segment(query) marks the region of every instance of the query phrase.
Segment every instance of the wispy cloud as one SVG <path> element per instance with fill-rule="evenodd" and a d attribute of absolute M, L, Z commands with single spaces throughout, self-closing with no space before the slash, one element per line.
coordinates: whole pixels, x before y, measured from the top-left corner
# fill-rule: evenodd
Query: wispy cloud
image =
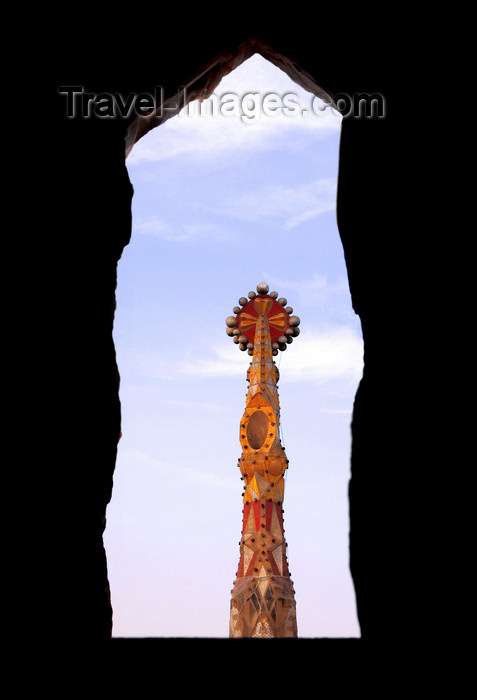
<path fill-rule="evenodd" d="M 257 54 L 222 80 L 211 99 L 201 104 L 193 103 L 179 114 L 148 133 L 134 147 L 127 161 L 132 166 L 144 160 L 157 161 L 179 156 L 212 160 L 218 157 L 222 158 L 237 150 L 264 150 L 280 148 L 284 139 L 289 139 L 292 132 L 304 138 L 308 135 L 315 138 L 331 130 L 340 131 L 341 117 L 330 109 L 313 109 L 313 96 L 291 81 L 286 74 Z M 292 95 L 294 108 L 287 114 L 283 107 L 265 113 L 263 102 L 267 94 L 276 96 L 279 104 L 284 104 L 285 95 Z M 252 119 L 242 107 L 242 101 L 248 94 L 255 95 L 255 115 Z M 234 110 L 229 110 L 230 95 L 237 97 L 239 114 Z M 250 78 L 251 67 L 254 77 Z M 297 110 L 294 105 L 301 105 Z"/>
<path fill-rule="evenodd" d="M 226 232 L 224 228 L 210 222 L 192 223 L 178 223 L 174 225 L 164 219 L 154 218 L 133 222 L 133 230 L 134 234 L 153 236 L 166 241 L 183 242 L 187 243 L 222 239 L 226 237 Z"/>
<path fill-rule="evenodd" d="M 197 203 L 193 206 L 187 203 L 185 205 L 190 221 L 186 222 L 178 218 L 174 224 L 164 218 L 133 219 L 133 234 L 153 236 L 162 240 L 183 243 L 226 240 L 230 235 L 228 227 L 213 221 L 213 217 L 230 218 L 232 224 L 237 221 L 254 222 L 272 222 L 284 231 L 288 231 L 309 220 L 329 211 L 334 211 L 336 204 L 336 181 L 332 178 L 321 178 L 313 181 L 301 183 L 294 186 L 281 186 L 267 183 L 223 194 L 220 200 L 215 201 L 211 204 Z"/>
<path fill-rule="evenodd" d="M 363 341 L 354 329 L 346 326 L 331 326 L 323 330 L 302 332 L 287 352 L 290 356 L 283 359 L 277 358 L 281 363 L 286 362 L 286 373 L 287 381 L 304 381 L 322 384 L 333 381 L 345 381 L 356 382 L 361 378 L 363 362 Z M 135 371 L 141 375 L 157 379 L 172 380 L 180 378 L 194 377 L 195 381 L 201 378 L 220 378 L 236 376 L 244 377 L 247 363 L 242 352 L 230 344 L 225 347 L 217 348 L 213 355 L 209 354 L 199 360 L 178 359 L 174 362 L 169 358 L 160 358 L 153 354 L 138 354 L 134 359 Z"/>
<path fill-rule="evenodd" d="M 309 277 L 302 276 L 298 279 L 292 279 L 278 276 L 268 270 L 263 270 L 263 277 L 272 289 L 279 291 L 281 296 L 287 297 L 296 310 L 300 309 L 302 313 L 307 312 L 318 316 L 320 325 L 324 322 L 337 323 L 352 327 L 359 327 L 359 322 L 353 309 L 348 280 L 344 273 L 330 279 L 327 273 L 316 273 Z"/>
<path fill-rule="evenodd" d="M 154 474 L 164 482 L 168 475 L 173 474 L 182 481 L 189 483 L 193 482 L 220 489 L 232 489 L 237 490 L 237 478 L 218 475 L 212 472 L 208 472 L 202 468 L 195 469 L 176 462 L 161 460 L 145 451 L 132 448 L 120 449 L 119 454 L 119 459 L 122 464 L 127 464 L 133 473 L 137 474 L 139 470 L 148 474 L 148 482 L 153 491 L 157 488 L 157 484 L 150 476 Z"/>
<path fill-rule="evenodd" d="M 223 405 L 214 403 L 185 400 L 166 399 L 164 403 L 183 409 L 191 410 L 195 412 L 199 411 L 201 412 L 214 413 L 218 413 L 223 414 L 224 409 Z"/>
<path fill-rule="evenodd" d="M 332 178 L 323 178 L 289 187 L 263 184 L 260 188 L 254 187 L 231 195 L 212 207 L 203 207 L 211 214 L 219 214 L 246 221 L 280 220 L 284 230 L 290 230 L 303 222 L 329 211 L 334 211 L 336 204 L 336 180 Z"/>
<path fill-rule="evenodd" d="M 303 332 L 287 351 L 290 355 L 284 355 L 281 364 L 286 361 L 286 373 L 287 381 L 322 383 L 340 380 L 355 382 L 361 378 L 363 363 L 363 342 L 354 330 L 346 327 L 331 327 L 325 330 L 317 332 L 313 331 Z M 207 360 L 198 367 L 187 363 L 177 368 L 181 374 L 188 374 L 193 372 L 197 375 L 217 376 L 244 375 L 243 357 L 237 357 L 237 351 L 233 354 L 236 347 L 219 352 L 214 358 Z"/>
<path fill-rule="evenodd" d="M 342 327 L 331 327 L 319 332 L 309 331 L 301 334 L 292 347 L 293 356 L 287 361 L 286 374 L 288 381 L 308 381 L 323 384 L 330 381 L 341 380 L 355 382 L 361 378 L 363 365 L 363 342 L 354 329 L 342 325 Z"/>

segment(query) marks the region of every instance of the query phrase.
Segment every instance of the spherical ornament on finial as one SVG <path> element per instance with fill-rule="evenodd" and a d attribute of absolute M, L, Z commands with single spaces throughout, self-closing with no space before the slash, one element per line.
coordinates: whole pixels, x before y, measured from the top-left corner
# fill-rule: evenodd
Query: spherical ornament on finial
<path fill-rule="evenodd" d="M 256 288 L 258 294 L 268 294 L 269 288 L 268 284 L 264 283 L 259 283 Z"/>

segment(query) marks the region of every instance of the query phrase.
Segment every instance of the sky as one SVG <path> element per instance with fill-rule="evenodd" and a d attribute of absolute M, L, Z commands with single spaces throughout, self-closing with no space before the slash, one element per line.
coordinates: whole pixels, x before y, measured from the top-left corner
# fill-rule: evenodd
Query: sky
<path fill-rule="evenodd" d="M 352 310 L 344 257 L 335 213 L 341 116 L 316 100 L 265 59 L 256 54 L 221 81 L 209 102 L 195 104 L 146 135 L 135 146 L 125 162 L 134 188 L 132 237 L 119 262 L 114 338 L 121 381 L 122 431 L 104 538 L 113 606 L 113 637 L 228 637 L 230 595 L 238 564 L 242 517 L 242 483 L 237 463 L 241 453 L 239 430 L 247 390 L 246 373 L 251 359 L 225 333 L 225 319 L 242 298 L 264 281 L 301 317 L 300 334 L 278 357 L 281 439 L 289 460 L 284 499 L 284 521 L 290 571 L 296 591 L 298 637 L 360 637 L 348 558 L 348 484 L 350 476 L 350 424 L 353 401 L 363 370 L 363 344 L 359 319 Z"/>

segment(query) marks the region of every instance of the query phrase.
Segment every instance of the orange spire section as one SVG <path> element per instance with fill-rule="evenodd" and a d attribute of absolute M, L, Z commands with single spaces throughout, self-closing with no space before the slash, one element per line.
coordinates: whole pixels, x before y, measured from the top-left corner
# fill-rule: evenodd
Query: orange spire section
<path fill-rule="evenodd" d="M 290 307 L 284 308 L 288 302 L 275 292 L 268 293 L 268 286 L 264 283 L 257 286 L 257 293 L 249 292 L 249 300 L 242 297 L 239 301 L 241 307 L 234 307 L 235 316 L 226 318 L 227 332 L 239 346 L 253 356 L 247 373 L 248 387 L 245 410 L 240 425 L 240 439 L 242 450 L 239 466 L 245 484 L 242 532 L 239 565 L 232 592 L 229 632 L 230 637 L 297 637 L 296 609 L 294 591 L 288 568 L 283 522 L 284 474 L 289 464 L 279 437 L 279 400 L 277 387 L 279 376 L 273 357 L 285 349 L 299 333 L 299 318 L 291 315 L 293 311 Z"/>

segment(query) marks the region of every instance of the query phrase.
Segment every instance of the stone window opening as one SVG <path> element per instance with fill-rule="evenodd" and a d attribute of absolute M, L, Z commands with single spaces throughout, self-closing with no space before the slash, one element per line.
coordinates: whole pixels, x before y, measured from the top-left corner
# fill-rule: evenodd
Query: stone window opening
<path fill-rule="evenodd" d="M 236 55 L 217 58 L 204 72 L 196 76 L 185 86 L 186 90 L 181 87 L 180 92 L 170 98 L 166 105 L 177 105 L 177 110 L 171 109 L 159 116 L 155 114 L 148 119 L 139 119 L 132 123 L 128 131 L 126 142 L 128 156 L 134 152 L 134 145 L 152 129 L 160 126 L 173 116 L 177 116 L 181 108 L 185 106 L 186 102 L 182 101 L 185 95 L 190 103 L 198 99 L 207 99 L 216 89 L 223 77 L 227 75 L 256 52 L 285 72 L 291 80 L 307 91 L 320 95 L 328 102 L 332 103 L 332 98 L 321 89 L 311 77 L 292 61 L 274 52 L 271 48 L 254 41 L 245 43 Z M 239 519 L 238 509 L 240 501 L 237 499 L 237 518 L 231 517 L 230 527 L 236 530 Z M 232 561 L 236 559 L 235 538 L 230 540 L 230 551 Z M 118 606 L 114 603 L 116 583 L 112 583 L 113 609 L 119 614 Z M 230 463 L 229 473 L 233 479 L 233 463 Z M 238 418 L 242 406 L 236 405 Z M 229 578 L 233 578 L 233 565 L 229 572 Z M 248 289 L 236 290 L 240 293 L 246 293 Z M 188 565 L 184 557 L 184 568 Z M 230 299 L 230 305 L 236 300 Z M 118 368 L 121 374 L 121 362 Z M 234 452 L 232 443 L 230 452 Z M 226 584 L 225 593 L 227 594 L 228 588 Z M 106 529 L 106 540 L 109 533 Z M 119 276 L 119 286 L 122 280 Z M 225 307 L 228 300 L 224 300 Z M 125 255 L 129 254 L 126 248 Z"/>

